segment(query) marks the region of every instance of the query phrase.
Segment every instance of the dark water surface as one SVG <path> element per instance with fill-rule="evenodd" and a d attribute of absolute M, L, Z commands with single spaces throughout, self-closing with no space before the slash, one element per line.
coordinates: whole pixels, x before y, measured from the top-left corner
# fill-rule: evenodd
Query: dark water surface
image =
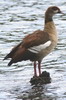
<path fill-rule="evenodd" d="M 0 0 L 0 100 L 66 100 L 66 4 L 66 0 Z M 60 7 L 61 9 L 65 14 L 65 15 L 56 15 L 54 18 L 55 23 L 58 31 L 58 40 L 59 38 L 58 44 L 54 51 L 45 58 L 42 63 L 42 71 L 46 70 L 47 71 L 50 73 L 52 80 L 53 81 L 49 84 L 45 85 L 32 86 L 29 81 L 30 81 L 30 79 L 33 75 L 33 66 L 32 62 L 29 61 L 17 63 L 13 65 L 10 67 L 7 66 L 8 61 L 2 61 L 5 55 L 10 51 L 12 47 L 20 42 L 24 36 L 28 34 L 37 29 L 43 29 L 44 21 L 44 13 L 47 8 L 52 5 L 55 5 Z"/>

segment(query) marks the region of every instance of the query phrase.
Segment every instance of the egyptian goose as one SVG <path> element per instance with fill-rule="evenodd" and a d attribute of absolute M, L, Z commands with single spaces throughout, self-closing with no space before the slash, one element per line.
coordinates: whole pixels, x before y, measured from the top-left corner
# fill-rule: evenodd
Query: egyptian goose
<path fill-rule="evenodd" d="M 55 14 L 60 13 L 61 13 L 60 9 L 59 8 L 55 6 L 52 6 L 48 8 L 45 13 L 45 25 L 44 30 L 39 30 L 35 31 L 31 34 L 27 35 L 22 41 L 21 43 L 20 43 L 12 49 L 10 53 L 4 58 L 4 60 L 8 58 L 11 58 L 11 60 L 8 64 L 8 66 L 9 66 L 14 63 L 16 63 L 20 61 L 27 60 L 33 61 L 34 63 L 34 76 L 37 76 L 36 65 L 36 61 L 38 61 L 38 71 L 40 76 L 41 72 L 41 62 L 43 58 L 47 55 L 54 49 L 57 44 L 58 39 L 57 38 L 57 34 L 56 30 L 55 25 L 52 18 Z"/>

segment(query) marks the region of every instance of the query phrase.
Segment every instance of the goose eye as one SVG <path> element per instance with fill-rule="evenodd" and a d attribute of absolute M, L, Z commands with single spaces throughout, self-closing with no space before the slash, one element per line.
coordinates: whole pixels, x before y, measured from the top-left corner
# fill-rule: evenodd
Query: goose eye
<path fill-rule="evenodd" d="M 58 10 L 58 8 L 56 7 L 51 8 L 54 10 Z"/>

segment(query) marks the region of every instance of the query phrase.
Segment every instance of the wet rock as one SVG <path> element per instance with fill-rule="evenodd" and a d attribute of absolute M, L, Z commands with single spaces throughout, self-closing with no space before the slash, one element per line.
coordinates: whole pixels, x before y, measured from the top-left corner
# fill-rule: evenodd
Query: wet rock
<path fill-rule="evenodd" d="M 45 71 L 43 71 L 41 75 L 36 77 L 33 76 L 33 78 L 31 78 L 30 82 L 32 85 L 37 84 L 46 84 L 51 83 L 51 80 L 50 73 L 49 73 Z"/>

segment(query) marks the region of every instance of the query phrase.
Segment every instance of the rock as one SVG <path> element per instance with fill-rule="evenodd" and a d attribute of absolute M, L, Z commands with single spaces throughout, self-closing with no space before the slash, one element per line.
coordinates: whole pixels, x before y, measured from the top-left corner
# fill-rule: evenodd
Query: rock
<path fill-rule="evenodd" d="M 51 83 L 51 80 L 50 73 L 49 73 L 45 71 L 43 71 L 41 75 L 36 77 L 33 76 L 33 78 L 31 78 L 30 82 L 32 85 L 41 84 L 46 84 Z"/>

